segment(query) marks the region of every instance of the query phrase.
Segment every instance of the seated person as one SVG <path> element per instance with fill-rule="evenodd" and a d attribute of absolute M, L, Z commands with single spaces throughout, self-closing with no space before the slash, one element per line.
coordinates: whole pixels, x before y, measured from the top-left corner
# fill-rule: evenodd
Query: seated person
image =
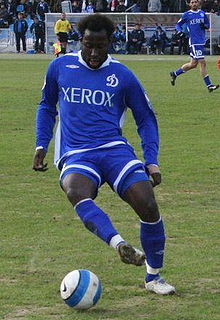
<path fill-rule="evenodd" d="M 138 23 L 137 23 L 134 28 L 129 34 L 128 39 L 127 50 L 129 54 L 136 54 L 141 52 L 142 45 L 145 41 L 145 37 L 144 32 L 141 28 L 141 25 Z"/>
<path fill-rule="evenodd" d="M 166 35 L 166 33 L 162 28 L 161 26 L 157 26 L 156 31 L 155 31 L 150 39 L 150 49 L 152 54 L 164 54 L 165 48 L 167 45 L 169 41 L 169 40 Z"/>

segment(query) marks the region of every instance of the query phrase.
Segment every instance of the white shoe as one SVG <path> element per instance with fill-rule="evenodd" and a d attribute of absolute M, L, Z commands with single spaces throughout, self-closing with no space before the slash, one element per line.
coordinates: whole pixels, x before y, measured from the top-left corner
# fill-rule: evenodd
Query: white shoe
<path fill-rule="evenodd" d="M 123 262 L 127 264 L 132 264 L 138 266 L 142 266 L 144 263 L 145 265 L 145 257 L 144 253 L 140 250 L 133 247 L 127 243 L 125 242 L 123 242 L 118 245 L 117 249 L 122 262 Z"/>
<path fill-rule="evenodd" d="M 149 282 L 145 282 L 145 288 L 149 291 L 153 292 L 157 294 L 164 295 L 170 295 L 175 293 L 175 288 L 169 284 L 165 282 L 165 280 L 163 278 L 159 277 Z"/>

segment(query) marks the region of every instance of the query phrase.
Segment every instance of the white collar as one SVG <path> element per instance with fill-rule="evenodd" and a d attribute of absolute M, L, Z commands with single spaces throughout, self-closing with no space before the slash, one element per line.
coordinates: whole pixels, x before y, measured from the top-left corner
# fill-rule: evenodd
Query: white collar
<path fill-rule="evenodd" d="M 99 68 L 97 69 L 90 68 L 87 63 L 83 60 L 81 51 L 82 50 L 78 51 L 78 58 L 80 63 L 89 69 L 94 71 L 97 70 L 98 70 L 109 65 L 112 59 L 110 55 L 108 53 L 108 57 L 107 58 Z"/>

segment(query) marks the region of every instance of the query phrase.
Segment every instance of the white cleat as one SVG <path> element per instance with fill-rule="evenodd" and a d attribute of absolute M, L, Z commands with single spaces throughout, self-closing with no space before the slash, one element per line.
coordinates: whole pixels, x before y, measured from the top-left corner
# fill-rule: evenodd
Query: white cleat
<path fill-rule="evenodd" d="M 138 266 L 142 266 L 144 263 L 145 265 L 145 257 L 144 253 L 140 250 L 133 247 L 127 243 L 123 242 L 118 245 L 117 249 L 122 262 L 126 263 L 127 264 L 132 264 Z"/>
<path fill-rule="evenodd" d="M 148 291 L 153 292 L 157 294 L 164 295 L 168 295 L 175 294 L 175 288 L 169 284 L 165 282 L 165 280 L 163 278 L 159 277 L 155 279 L 154 280 L 149 282 L 145 282 L 145 287 Z"/>

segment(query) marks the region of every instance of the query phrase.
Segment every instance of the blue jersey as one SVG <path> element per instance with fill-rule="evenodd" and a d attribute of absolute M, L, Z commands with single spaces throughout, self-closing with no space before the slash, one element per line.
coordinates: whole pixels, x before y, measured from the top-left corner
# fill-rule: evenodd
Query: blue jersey
<path fill-rule="evenodd" d="M 147 96 L 142 86 L 134 75 L 128 68 L 109 56 L 99 69 L 93 69 L 89 68 L 82 58 L 80 51 L 76 54 L 68 54 L 64 56 L 53 60 L 48 67 L 41 101 L 38 108 L 36 122 L 36 146 L 42 146 L 46 151 L 53 134 L 53 130 L 57 114 L 59 117 L 59 121 L 55 138 L 55 161 L 60 169 L 62 166 L 62 160 L 69 155 L 98 148 L 109 147 L 121 144 L 127 144 L 126 138 L 122 136 L 122 127 L 127 107 L 131 109 L 138 129 L 138 133 L 141 139 L 144 158 L 147 164 L 157 164 L 157 158 L 159 143 L 158 130 L 157 123 L 154 112 Z M 59 108 L 56 107 L 58 102 Z"/>
<path fill-rule="evenodd" d="M 198 10 L 196 11 L 190 10 L 186 12 L 185 12 L 177 23 L 176 26 L 176 30 L 178 31 L 182 31 L 182 27 L 185 23 L 186 24 L 189 35 L 189 44 L 192 45 L 205 45 L 205 40 L 206 42 L 205 35 L 205 29 L 200 26 L 201 23 L 205 25 L 206 29 L 210 27 L 209 21 L 207 16 L 203 10 Z"/>

